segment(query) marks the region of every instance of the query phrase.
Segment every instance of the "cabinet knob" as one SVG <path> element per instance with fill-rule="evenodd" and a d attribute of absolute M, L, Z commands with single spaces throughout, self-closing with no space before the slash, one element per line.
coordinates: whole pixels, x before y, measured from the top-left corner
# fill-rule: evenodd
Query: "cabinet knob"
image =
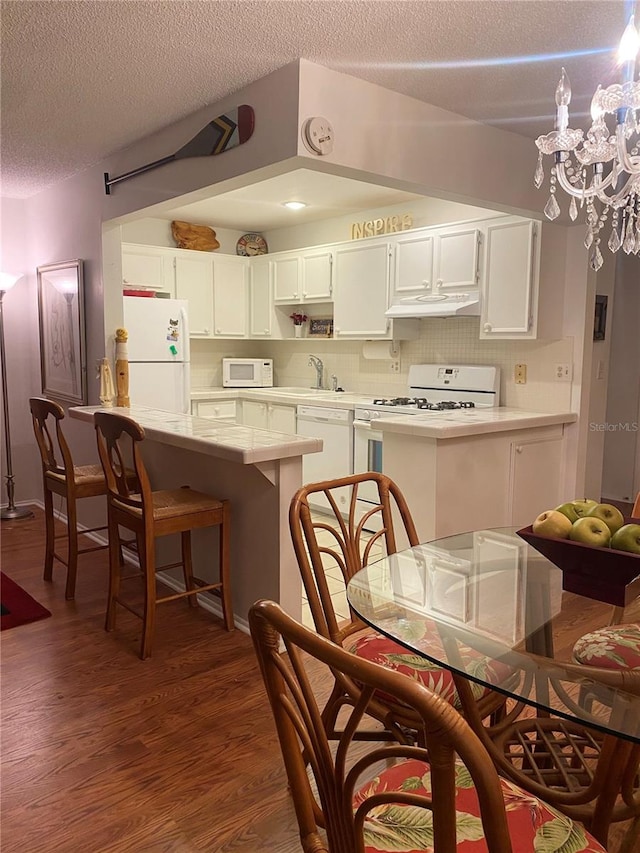
<path fill-rule="evenodd" d="M 265 328 L 264 330 L 264 334 L 267 335 L 269 334 L 269 329 Z"/>
<path fill-rule="evenodd" d="M 302 295 L 305 299 L 308 295 L 308 294 L 306 291 L 302 293 Z"/>
<path fill-rule="evenodd" d="M 215 333 L 217 334 L 221 334 L 221 330 L 220 328 L 216 328 Z"/>
<path fill-rule="evenodd" d="M 430 281 L 426 280 L 423 280 L 423 286 L 427 289 L 431 288 L 430 287 Z"/>
<path fill-rule="evenodd" d="M 492 331 L 492 325 L 489 323 L 485 323 L 483 327 L 484 332 L 488 333 Z"/>
<path fill-rule="evenodd" d="M 209 328 L 205 328 L 203 331 L 205 335 L 206 334 L 208 335 L 210 332 Z"/>
<path fill-rule="evenodd" d="M 436 285 L 437 288 L 441 288 L 443 284 L 443 280 L 439 279 L 438 278 Z"/>
<path fill-rule="evenodd" d="M 523 451 L 523 447 L 521 446 L 516 446 L 515 451 L 516 449 L 516 453 L 521 454 Z"/>

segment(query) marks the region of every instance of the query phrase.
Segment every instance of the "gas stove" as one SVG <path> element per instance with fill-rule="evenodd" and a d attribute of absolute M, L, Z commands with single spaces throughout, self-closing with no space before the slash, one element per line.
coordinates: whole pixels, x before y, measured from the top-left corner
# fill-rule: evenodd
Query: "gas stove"
<path fill-rule="evenodd" d="M 433 412 L 439 414 L 477 408 L 494 407 L 498 405 L 500 374 L 499 368 L 489 366 L 471 365 L 411 365 L 409 369 L 409 387 L 407 396 L 389 397 L 377 397 L 364 407 L 357 407 L 354 416 L 356 421 L 364 422 L 402 415 L 428 415 Z"/>

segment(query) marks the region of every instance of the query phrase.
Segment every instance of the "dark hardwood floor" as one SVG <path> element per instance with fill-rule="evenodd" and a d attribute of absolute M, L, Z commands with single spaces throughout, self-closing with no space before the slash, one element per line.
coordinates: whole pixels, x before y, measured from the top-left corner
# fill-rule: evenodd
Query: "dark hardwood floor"
<path fill-rule="evenodd" d="M 34 520 L 2 523 L 2 570 L 52 612 L 51 618 L 2 632 L 2 696 L 1 709 L 2 755 L 0 840 L 2 853 L 191 853 L 198 850 L 219 853 L 299 853 L 301 848 L 273 724 L 249 637 L 237 630 L 228 635 L 217 618 L 202 609 L 189 609 L 182 600 L 160 607 L 153 656 L 143 663 L 138 657 L 141 622 L 120 609 L 117 630 L 109 635 L 103 629 L 107 572 L 106 551 L 81 556 L 75 602 L 64 600 L 65 568 L 56 564 L 53 585 L 42 581 L 44 530 L 42 511 L 37 510 Z M 593 610 L 576 613 L 575 634 L 605 623 L 610 609 L 594 603 Z M 609 851 L 616 851 L 623 827 L 613 829 Z M 575 637 L 566 637 L 567 650 Z"/>
<path fill-rule="evenodd" d="M 65 567 L 55 565 L 53 585 L 42 581 L 43 515 L 37 508 L 35 520 L 2 523 L 2 570 L 51 611 L 53 617 L 2 633 L 2 799 L 1 848 L 4 853 L 119 851 L 181 851 L 279 851 L 300 851 L 294 814 L 288 797 L 278 744 L 249 636 L 237 630 L 229 635 L 215 616 L 200 608 L 191 610 L 182 600 L 159 607 L 156 640 L 152 658 L 144 662 L 137 657 L 141 622 L 124 610 L 119 611 L 117 631 L 108 635 L 103 629 L 106 592 L 106 551 L 81 557 L 75 602 L 64 600 Z"/>

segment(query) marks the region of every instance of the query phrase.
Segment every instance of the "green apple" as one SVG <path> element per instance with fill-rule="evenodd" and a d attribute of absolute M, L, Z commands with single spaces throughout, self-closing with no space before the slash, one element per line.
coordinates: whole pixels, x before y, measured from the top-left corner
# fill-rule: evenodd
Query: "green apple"
<path fill-rule="evenodd" d="M 581 517 L 585 516 L 589 510 L 596 506 L 598 502 L 594 500 L 585 498 L 581 499 L 577 499 L 571 502 L 578 516 Z"/>
<path fill-rule="evenodd" d="M 640 524 L 631 523 L 623 526 L 616 531 L 611 539 L 611 547 L 618 550 L 626 551 L 631 553 L 640 554 Z"/>
<path fill-rule="evenodd" d="M 624 525 L 624 517 L 618 508 L 609 504 L 598 504 L 589 510 L 585 517 L 593 517 L 598 518 L 606 523 L 609 528 L 612 535 Z"/>
<path fill-rule="evenodd" d="M 572 502 L 566 502 L 555 508 L 557 511 L 563 514 L 573 523 L 580 517 L 574 506 Z"/>
<path fill-rule="evenodd" d="M 573 524 L 566 515 L 556 510 L 547 510 L 539 515 L 534 521 L 532 525 L 532 529 L 534 533 L 551 538 L 558 539 L 567 539 Z"/>
<path fill-rule="evenodd" d="M 608 547 L 610 542 L 611 534 L 609 528 L 605 522 L 598 518 L 584 516 L 573 523 L 569 532 L 569 539 L 595 547 Z"/>

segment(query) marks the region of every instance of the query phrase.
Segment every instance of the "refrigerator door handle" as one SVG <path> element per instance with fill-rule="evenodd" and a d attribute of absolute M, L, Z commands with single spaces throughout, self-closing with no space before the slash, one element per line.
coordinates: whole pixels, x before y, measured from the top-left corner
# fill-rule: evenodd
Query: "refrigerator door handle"
<path fill-rule="evenodd" d="M 182 328 L 183 340 L 182 346 L 183 354 L 182 360 L 188 364 L 190 361 L 190 333 L 187 308 L 183 307 L 180 310 L 180 316 Z"/>
<path fill-rule="evenodd" d="M 182 410 L 184 414 L 191 414 L 190 384 L 190 363 L 186 360 L 183 364 L 183 370 L 184 374 L 182 386 L 183 393 Z"/>

